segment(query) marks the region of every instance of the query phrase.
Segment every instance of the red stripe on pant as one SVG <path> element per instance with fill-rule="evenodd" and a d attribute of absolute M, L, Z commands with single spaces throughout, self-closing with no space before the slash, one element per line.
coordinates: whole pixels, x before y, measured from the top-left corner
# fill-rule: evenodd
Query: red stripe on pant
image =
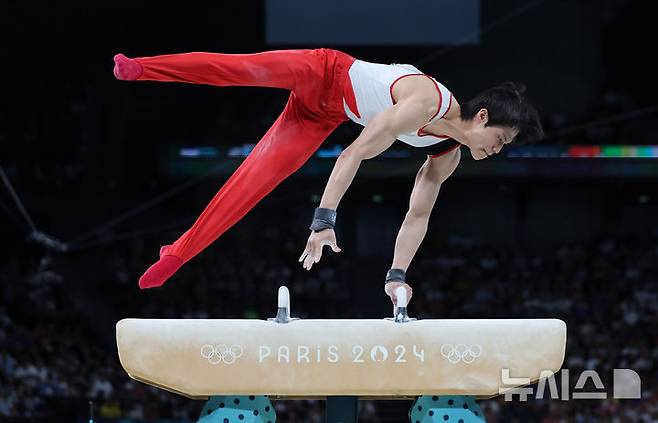
<path fill-rule="evenodd" d="M 292 90 L 284 110 L 253 150 L 206 207 L 192 227 L 170 246 L 161 249 L 161 258 L 144 273 L 139 282 L 141 288 L 160 286 L 184 264 L 204 249 L 238 221 L 281 182 L 301 167 L 336 127 L 346 119 L 343 111 L 342 96 L 344 78 L 354 58 L 333 50 L 314 50 L 294 50 L 235 55 L 212 53 L 191 53 L 135 59 L 145 68 L 140 80 L 170 81 L 208 84 L 222 86 L 256 86 L 282 88 Z"/>

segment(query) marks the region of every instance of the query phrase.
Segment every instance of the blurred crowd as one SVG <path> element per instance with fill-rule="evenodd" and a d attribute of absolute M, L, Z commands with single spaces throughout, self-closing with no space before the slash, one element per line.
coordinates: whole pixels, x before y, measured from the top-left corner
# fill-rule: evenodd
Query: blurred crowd
<path fill-rule="evenodd" d="M 265 318 L 274 315 L 274 292 L 283 281 L 290 287 L 294 298 L 294 314 L 301 317 L 349 318 L 373 317 L 346 295 L 358 272 L 359 261 L 353 257 L 327 257 L 311 272 L 300 271 L 296 264 L 300 235 L 277 226 L 263 227 L 247 224 L 226 236 L 223 246 L 202 254 L 163 289 L 137 293 L 133 284 L 154 253 L 138 241 L 103 248 L 104 270 L 83 275 L 78 267 L 57 265 L 63 259 L 30 246 L 5 259 L 0 277 L 0 416 L 29 419 L 50 418 L 56 414 L 86 418 L 91 400 L 98 421 L 194 421 L 203 404 L 130 380 L 119 365 L 113 339 L 113 321 L 124 317 Z M 658 366 L 658 240 L 601 239 L 585 244 L 563 244 L 541 253 L 489 245 L 456 236 L 423 248 L 408 274 L 415 293 L 409 312 L 419 318 L 562 318 L 568 325 L 568 342 L 564 367 L 569 369 L 571 391 L 581 370 L 597 370 L 606 385 L 607 399 L 582 401 L 530 397 L 529 402 L 506 402 L 501 398 L 480 402 L 489 422 L 658 422 Z M 275 401 L 280 422 L 323 422 L 324 404 L 320 401 Z M 614 400 L 609 384 L 613 368 L 633 368 L 642 378 L 643 400 Z M 385 423 L 405 419 L 409 402 L 361 402 L 361 421 Z M 91 269 L 99 264 L 79 257 Z M 372 302 L 386 300 L 373 295 Z"/>

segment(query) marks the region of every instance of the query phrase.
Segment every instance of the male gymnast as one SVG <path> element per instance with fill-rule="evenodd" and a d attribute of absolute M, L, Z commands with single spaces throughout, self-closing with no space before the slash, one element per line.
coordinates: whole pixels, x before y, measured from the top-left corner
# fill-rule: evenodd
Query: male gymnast
<path fill-rule="evenodd" d="M 317 49 L 270 51 L 252 54 L 190 53 L 133 58 L 119 54 L 114 57 L 114 76 L 120 80 L 181 82 L 222 86 L 252 86 L 282 88 L 291 92 L 284 110 L 248 156 L 213 198 L 190 229 L 170 245 L 161 246 L 159 260 L 150 267 L 138 281 L 141 289 L 160 286 L 184 264 L 213 242 L 240 219 L 281 182 L 304 164 L 334 129 L 344 121 L 351 120 L 365 127 L 360 134 L 338 157 L 310 226 L 311 233 L 299 260 L 308 271 L 321 259 L 323 246 L 328 246 L 335 252 L 340 252 L 334 230 L 338 205 L 363 161 L 377 156 L 398 140 L 427 153 L 427 158 L 417 173 L 407 212 L 396 239 L 393 262 L 385 280 L 385 291 L 396 305 L 395 288 L 404 286 L 410 299 L 413 291 L 404 276 L 427 231 L 429 217 L 442 183 L 453 173 L 460 161 L 460 145 L 466 146 L 476 161 L 500 152 L 504 145 L 520 139 L 531 140 L 541 138 L 543 131 L 537 112 L 525 97 L 523 85 L 509 82 L 490 88 L 462 105 L 443 84 L 410 65 L 372 63 L 356 59 L 338 50 L 321 48 Z"/>

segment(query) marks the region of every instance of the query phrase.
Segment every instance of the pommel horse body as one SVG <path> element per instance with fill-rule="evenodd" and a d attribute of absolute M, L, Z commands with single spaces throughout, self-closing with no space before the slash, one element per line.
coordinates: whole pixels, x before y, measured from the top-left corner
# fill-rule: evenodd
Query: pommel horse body
<path fill-rule="evenodd" d="M 276 416 L 270 399 L 327 399 L 327 423 L 357 423 L 358 399 L 415 399 L 409 414 L 411 422 L 471 423 L 486 421 L 475 399 L 493 397 L 519 387 L 519 378 L 528 378 L 533 382 L 557 372 L 563 363 L 566 343 L 566 324 L 559 319 L 513 319 L 417 320 L 407 317 L 405 289 L 400 288 L 393 318 L 348 320 L 296 319 L 290 317 L 290 300 L 287 288 L 280 287 L 277 317 L 266 320 L 210 319 L 123 319 L 116 324 L 118 353 L 122 365 L 131 378 L 194 399 L 208 399 L 198 423 L 275 423 Z"/>

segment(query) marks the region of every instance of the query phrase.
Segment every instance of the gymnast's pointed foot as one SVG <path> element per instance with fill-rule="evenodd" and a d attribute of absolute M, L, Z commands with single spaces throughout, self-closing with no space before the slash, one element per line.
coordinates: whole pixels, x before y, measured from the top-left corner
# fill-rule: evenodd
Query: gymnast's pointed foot
<path fill-rule="evenodd" d="M 118 54 L 114 56 L 115 67 L 114 65 L 114 75 L 117 79 L 122 80 L 136 80 L 141 76 L 143 72 L 143 68 L 141 64 L 134 59 L 129 58 L 122 54 Z"/>
<path fill-rule="evenodd" d="M 167 254 L 167 252 L 171 246 L 172 245 L 163 245 L 165 246 L 161 246 L 159 253 L 159 257 L 161 258 Z"/>
<path fill-rule="evenodd" d="M 162 286 L 183 264 L 183 260 L 178 257 L 171 255 L 164 255 L 143 274 L 139 280 L 139 288 L 144 289 L 158 287 Z"/>

